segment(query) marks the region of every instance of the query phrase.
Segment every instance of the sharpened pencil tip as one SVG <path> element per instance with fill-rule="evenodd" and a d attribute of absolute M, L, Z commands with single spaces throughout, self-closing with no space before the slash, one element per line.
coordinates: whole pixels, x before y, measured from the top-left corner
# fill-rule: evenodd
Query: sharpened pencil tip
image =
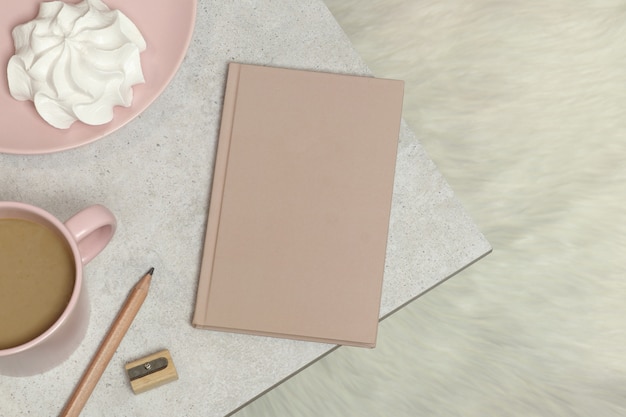
<path fill-rule="evenodd" d="M 147 274 L 152 275 L 153 275 L 154 269 L 154 267 L 151 267 L 147 273 Z"/>

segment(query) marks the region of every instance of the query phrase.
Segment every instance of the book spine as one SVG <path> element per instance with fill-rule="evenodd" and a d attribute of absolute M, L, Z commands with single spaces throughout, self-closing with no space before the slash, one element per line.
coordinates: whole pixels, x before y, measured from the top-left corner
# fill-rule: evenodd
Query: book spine
<path fill-rule="evenodd" d="M 236 101 L 241 65 L 237 63 L 230 63 L 229 65 L 223 105 L 222 116 L 218 141 L 207 220 L 207 225 L 199 278 L 196 303 L 192 324 L 196 327 L 202 327 L 206 325 L 209 293 L 218 233 L 226 174 L 230 149 L 231 138 L 236 105 Z"/>

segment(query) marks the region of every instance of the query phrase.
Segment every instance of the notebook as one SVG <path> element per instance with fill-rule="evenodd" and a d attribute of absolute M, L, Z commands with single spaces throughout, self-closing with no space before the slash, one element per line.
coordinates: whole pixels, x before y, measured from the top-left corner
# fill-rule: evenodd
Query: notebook
<path fill-rule="evenodd" d="M 192 323 L 198 328 L 374 348 L 376 342 L 398 139 L 400 127 L 404 82 L 397 80 L 231 63 L 228 71 L 195 310 Z"/>

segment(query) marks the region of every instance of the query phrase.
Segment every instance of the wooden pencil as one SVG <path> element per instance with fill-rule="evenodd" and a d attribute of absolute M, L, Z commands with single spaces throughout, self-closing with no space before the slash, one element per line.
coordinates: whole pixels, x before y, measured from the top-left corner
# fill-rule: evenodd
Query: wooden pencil
<path fill-rule="evenodd" d="M 127 331 L 145 299 L 149 288 L 154 268 L 151 268 L 137 283 L 130 293 L 103 341 L 70 398 L 61 414 L 62 417 L 71 417 L 78 416 L 86 403 Z"/>

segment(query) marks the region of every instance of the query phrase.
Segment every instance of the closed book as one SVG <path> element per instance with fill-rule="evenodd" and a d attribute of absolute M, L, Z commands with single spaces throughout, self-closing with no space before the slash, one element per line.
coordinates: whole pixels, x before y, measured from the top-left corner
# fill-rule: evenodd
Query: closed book
<path fill-rule="evenodd" d="M 376 342 L 402 104 L 404 83 L 398 80 L 232 63 L 228 71 L 193 323 L 196 327 L 216 330 L 374 348 Z"/>

